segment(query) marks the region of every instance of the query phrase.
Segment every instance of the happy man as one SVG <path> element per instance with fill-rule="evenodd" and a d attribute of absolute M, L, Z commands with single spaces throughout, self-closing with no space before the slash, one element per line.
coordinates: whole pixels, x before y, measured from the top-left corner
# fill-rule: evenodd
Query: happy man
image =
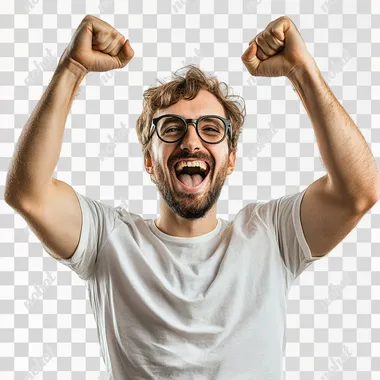
<path fill-rule="evenodd" d="M 226 177 L 234 171 L 238 137 L 244 122 L 244 112 L 231 97 L 223 93 L 216 78 L 208 78 L 197 67 L 191 67 L 184 77 L 178 76 L 168 83 L 148 89 L 144 94 L 144 109 L 137 122 L 136 131 L 143 148 L 145 168 L 160 192 L 160 215 L 155 219 L 145 219 L 120 207 L 114 208 L 80 194 L 69 185 L 52 177 L 60 152 L 66 119 L 75 94 L 87 72 L 124 68 L 135 54 L 128 41 L 108 23 L 88 14 L 82 21 L 60 60 L 54 76 L 23 130 L 8 173 L 5 196 L 6 202 L 24 217 L 50 255 L 69 267 L 85 280 L 98 329 L 99 342 L 110 378 L 120 380 L 156 379 L 277 380 L 282 378 L 282 360 L 285 348 L 287 294 L 294 280 L 312 263 L 329 253 L 354 227 L 379 198 L 379 172 L 373 156 L 359 130 L 328 88 L 293 22 L 286 16 L 274 20 L 252 41 L 241 59 L 252 76 L 286 76 L 292 82 L 311 118 L 322 157 L 328 173 L 301 192 L 265 202 L 249 202 L 230 222 L 216 217 L 216 205 Z"/>

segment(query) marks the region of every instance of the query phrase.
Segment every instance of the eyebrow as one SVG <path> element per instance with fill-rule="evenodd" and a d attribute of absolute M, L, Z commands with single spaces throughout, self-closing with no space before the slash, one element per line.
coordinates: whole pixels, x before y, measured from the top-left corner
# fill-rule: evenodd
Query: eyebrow
<path fill-rule="evenodd" d="M 210 116 L 210 117 L 215 115 L 218 116 L 225 118 L 226 117 L 218 114 L 213 113 L 215 114 L 207 114 L 201 115 L 197 117 L 194 117 L 188 118 L 181 115 L 175 114 L 170 114 L 173 115 L 179 116 L 185 119 L 198 119 L 205 116 Z M 164 115 L 159 115 L 162 116 Z M 167 115 L 169 115 L 168 113 Z"/>

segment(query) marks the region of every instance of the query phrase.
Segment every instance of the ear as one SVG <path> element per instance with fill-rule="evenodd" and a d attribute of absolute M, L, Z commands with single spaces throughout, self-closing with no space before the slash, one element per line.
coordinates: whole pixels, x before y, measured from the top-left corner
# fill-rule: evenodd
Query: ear
<path fill-rule="evenodd" d="M 154 172 L 152 164 L 152 161 L 150 153 L 147 153 L 146 157 L 144 160 L 144 164 L 147 172 L 150 176 L 151 182 L 152 182 L 157 185 L 157 183 L 154 178 Z"/>
<path fill-rule="evenodd" d="M 230 175 L 234 170 L 236 158 L 236 150 L 231 152 L 230 151 L 229 160 L 227 175 Z"/>
<path fill-rule="evenodd" d="M 147 173 L 152 174 L 153 174 L 152 160 L 151 157 L 150 153 L 148 152 L 144 160 L 144 163 Z"/>

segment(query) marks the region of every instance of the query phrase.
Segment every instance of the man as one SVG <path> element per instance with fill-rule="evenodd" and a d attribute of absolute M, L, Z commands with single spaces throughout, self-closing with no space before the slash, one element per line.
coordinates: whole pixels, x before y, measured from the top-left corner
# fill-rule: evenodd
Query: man
<path fill-rule="evenodd" d="M 322 157 L 328 173 L 301 192 L 264 203 L 250 202 L 229 222 L 216 217 L 216 203 L 225 180 L 234 170 L 237 140 L 243 120 L 237 106 L 217 88 L 216 84 L 194 67 L 182 78 L 145 92 L 143 113 L 135 127 L 143 147 L 145 168 L 160 191 L 160 217 L 148 220 L 121 208 L 113 208 L 75 192 L 71 186 L 51 177 L 59 156 L 65 121 L 79 83 L 89 71 L 105 71 L 126 66 L 134 54 L 129 42 L 106 22 L 86 15 L 60 60 L 55 74 L 22 133 L 8 174 L 5 200 L 23 216 L 39 238 L 50 255 L 71 268 L 86 282 L 97 325 L 102 352 L 110 377 L 114 379 L 273 379 L 282 379 L 282 358 L 285 347 L 286 298 L 291 284 L 310 264 L 329 253 L 354 227 L 379 198 L 379 173 L 373 156 L 358 129 L 327 87 L 293 22 L 286 15 L 273 21 L 253 40 L 241 59 L 253 76 L 287 76 L 299 94 L 312 120 Z"/>

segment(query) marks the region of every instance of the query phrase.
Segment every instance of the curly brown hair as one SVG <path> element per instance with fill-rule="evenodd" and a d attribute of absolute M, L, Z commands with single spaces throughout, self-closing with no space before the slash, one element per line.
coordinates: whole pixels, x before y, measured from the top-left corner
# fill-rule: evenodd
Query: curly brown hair
<path fill-rule="evenodd" d="M 136 130 L 139 142 L 142 144 L 143 157 L 146 158 L 151 148 L 152 139 L 148 140 L 153 116 L 157 110 L 166 108 L 176 103 L 183 98 L 190 100 L 196 97 L 200 90 L 204 89 L 210 92 L 217 98 L 224 108 L 227 119 L 231 120 L 232 135 L 232 139 L 228 139 L 228 152 L 237 151 L 238 138 L 242 130 L 246 113 L 245 101 L 241 96 L 229 93 L 230 87 L 224 82 L 220 82 L 216 76 L 206 76 L 204 72 L 195 65 L 191 64 L 183 67 L 172 74 L 173 80 L 166 83 L 161 80 L 157 80 L 161 85 L 150 87 L 143 92 L 143 110 L 136 123 Z M 188 69 L 184 76 L 180 71 Z"/>

